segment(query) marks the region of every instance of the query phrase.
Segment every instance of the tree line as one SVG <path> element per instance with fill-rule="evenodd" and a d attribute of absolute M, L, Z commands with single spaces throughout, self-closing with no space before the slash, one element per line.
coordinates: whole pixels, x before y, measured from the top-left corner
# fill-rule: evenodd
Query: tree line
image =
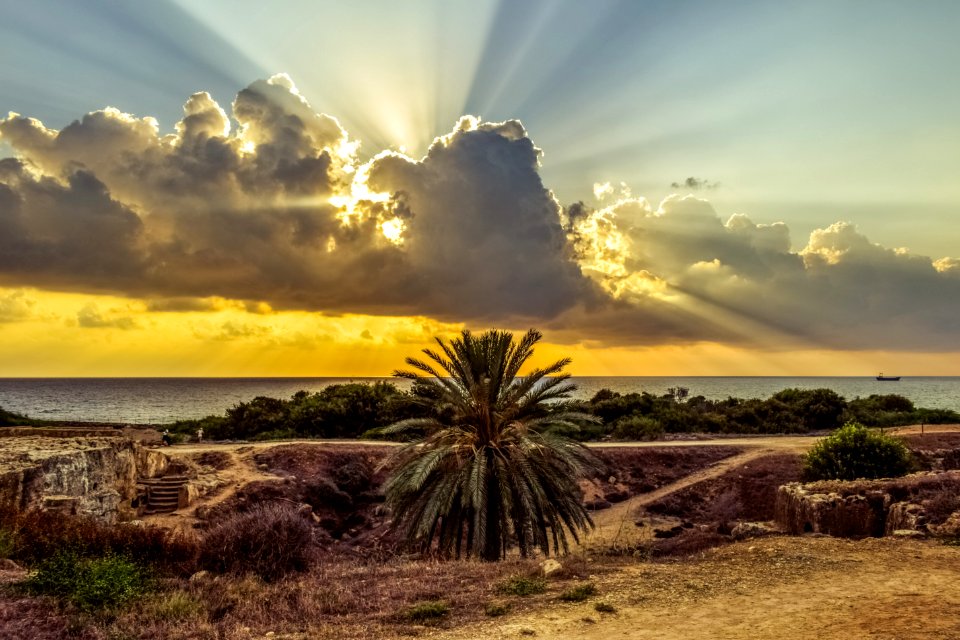
<path fill-rule="evenodd" d="M 830 389 L 785 389 L 766 399 L 728 398 L 714 401 L 701 395 L 690 396 L 682 386 L 660 396 L 648 392 L 620 393 L 604 388 L 588 400 L 569 400 L 552 403 L 543 409 L 543 417 L 573 412 L 595 416 L 598 421 L 575 424 L 561 422 L 550 425 L 551 432 L 581 441 L 654 439 L 674 433 L 757 434 L 797 433 L 832 430 L 852 420 L 868 426 L 894 426 L 919 423 L 936 424 L 960 422 L 960 414 L 950 410 L 916 408 L 910 400 L 894 393 L 847 400 Z M 422 402 L 434 391 L 416 379 L 409 392 L 390 382 L 333 384 L 315 393 L 300 391 L 287 400 L 261 396 L 235 405 L 219 416 L 177 421 L 170 430 L 188 437 L 202 427 L 206 438 L 218 440 L 265 440 L 287 438 L 397 438 L 396 434 L 382 433 L 389 424 L 417 418 L 428 418 L 449 408 Z"/>

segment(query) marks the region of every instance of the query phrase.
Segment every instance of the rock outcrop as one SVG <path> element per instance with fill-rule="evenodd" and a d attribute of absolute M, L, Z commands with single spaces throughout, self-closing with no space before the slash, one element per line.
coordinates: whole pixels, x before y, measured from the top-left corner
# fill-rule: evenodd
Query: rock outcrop
<path fill-rule="evenodd" d="M 20 511 L 36 508 L 61 511 L 65 513 L 90 516 L 106 522 L 135 516 L 138 479 L 163 475 L 169 463 L 167 456 L 157 450 L 147 448 L 134 441 L 123 438 L 66 438 L 30 436 L 4 438 L 0 452 L 0 509 Z"/>
<path fill-rule="evenodd" d="M 938 535 L 947 530 L 932 512 L 937 505 L 942 505 L 944 497 L 955 496 L 960 492 L 960 471 L 926 472 L 895 479 L 840 481 L 825 481 L 807 484 L 792 483 L 779 487 L 776 505 L 776 522 L 791 534 L 818 533 L 842 537 L 876 537 L 909 531 Z M 945 514 L 940 520 L 949 520 Z"/>

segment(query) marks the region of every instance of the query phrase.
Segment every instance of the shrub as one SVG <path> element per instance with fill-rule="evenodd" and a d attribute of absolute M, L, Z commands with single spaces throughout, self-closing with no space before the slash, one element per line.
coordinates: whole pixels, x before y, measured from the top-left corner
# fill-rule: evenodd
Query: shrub
<path fill-rule="evenodd" d="M 806 480 L 823 480 L 828 479 L 851 480 L 861 478 L 867 479 L 902 476 L 911 470 L 912 460 L 909 450 L 904 443 L 895 438 L 875 432 L 856 422 L 849 422 L 830 436 L 817 443 L 805 456 L 803 473 Z"/>
<path fill-rule="evenodd" d="M 664 430 L 661 424 L 656 420 L 648 417 L 636 415 L 632 415 L 617 421 L 613 433 L 614 439 L 629 440 L 654 440 L 663 435 Z"/>
<path fill-rule="evenodd" d="M 201 544 L 200 563 L 205 569 L 221 573 L 252 573 L 268 581 L 274 581 L 294 572 L 305 571 L 311 563 L 315 551 L 311 524 L 290 507 L 274 505 L 255 506 L 251 511 L 230 516 L 206 534 Z"/>
<path fill-rule="evenodd" d="M 509 610 L 509 604 L 497 602 L 489 602 L 485 608 L 485 614 L 490 617 L 499 617 L 505 615 Z"/>
<path fill-rule="evenodd" d="M 450 612 L 450 606 L 444 601 L 437 601 L 435 600 L 416 603 L 410 607 L 403 613 L 403 617 L 411 622 L 422 623 L 436 620 L 446 615 Z"/>
<path fill-rule="evenodd" d="M 592 582 L 588 582 L 573 587 L 560 594 L 559 599 L 568 602 L 582 602 L 597 594 L 597 588 Z"/>
<path fill-rule="evenodd" d="M 594 604 L 594 608 L 597 612 L 602 613 L 614 613 L 617 611 L 616 607 L 606 602 L 598 602 Z"/>
<path fill-rule="evenodd" d="M 12 550 L 8 557 L 31 564 L 53 557 L 65 549 L 81 557 L 98 557 L 106 555 L 118 555 L 132 557 L 164 573 L 188 575 L 195 570 L 197 547 L 196 538 L 157 527 L 148 527 L 129 525 L 107 525 L 91 518 L 71 516 L 45 511 L 34 510 L 23 513 L 8 513 L 0 516 L 0 525 L 12 534 Z"/>
<path fill-rule="evenodd" d="M 146 593 L 151 585 L 147 569 L 125 557 L 111 555 L 100 558 L 82 558 L 72 552 L 63 551 L 39 563 L 36 571 L 25 583 L 26 590 L 34 593 L 54 596 L 70 602 L 84 611 L 92 611 L 119 606 Z"/>
<path fill-rule="evenodd" d="M 5 426 L 26 426 L 40 424 L 39 422 L 21 414 L 7 411 L 0 407 L 0 427 Z"/>
<path fill-rule="evenodd" d="M 504 595 L 526 596 L 540 594 L 546 591 L 547 584 L 545 579 L 536 577 L 520 576 L 519 575 L 510 577 L 498 584 L 496 588 L 497 592 Z"/>

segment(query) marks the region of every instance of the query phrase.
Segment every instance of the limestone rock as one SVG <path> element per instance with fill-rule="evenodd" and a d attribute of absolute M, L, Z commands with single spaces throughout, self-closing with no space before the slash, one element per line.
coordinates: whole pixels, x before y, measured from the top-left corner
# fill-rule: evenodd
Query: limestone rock
<path fill-rule="evenodd" d="M 956 538 L 960 538 L 960 510 L 952 514 L 946 521 L 939 525 L 930 527 L 931 533 L 939 537 Z"/>
<path fill-rule="evenodd" d="M 892 535 L 896 531 L 910 530 L 935 533 L 929 524 L 921 502 L 926 498 L 960 491 L 960 472 L 951 470 L 939 472 L 921 472 L 900 478 L 890 479 L 843 481 L 825 481 L 807 484 L 793 483 L 778 488 L 776 507 L 776 523 L 791 534 L 814 533 L 856 538 Z"/>
<path fill-rule="evenodd" d="M 750 538 L 762 537 L 779 533 L 779 531 L 768 523 L 760 522 L 740 522 L 731 529 L 731 536 L 736 540 L 742 540 Z"/>
<path fill-rule="evenodd" d="M 896 535 L 896 532 L 907 530 L 917 531 L 923 533 L 926 529 L 926 517 L 924 509 L 921 505 L 907 502 L 898 502 L 891 505 L 888 511 L 886 520 L 885 531 L 886 535 Z"/>
<path fill-rule="evenodd" d="M 540 566 L 543 577 L 549 577 L 559 572 L 563 568 L 560 562 L 552 558 L 548 558 L 542 562 Z"/>
<path fill-rule="evenodd" d="M 66 438 L 32 435 L 23 437 L 5 437 L 0 452 L 0 509 L 15 511 L 34 509 L 47 509 L 65 513 L 90 516 L 105 522 L 136 516 L 134 502 L 137 497 L 138 478 L 162 475 L 170 461 L 162 452 L 144 447 L 138 442 L 122 437 L 86 437 Z"/>

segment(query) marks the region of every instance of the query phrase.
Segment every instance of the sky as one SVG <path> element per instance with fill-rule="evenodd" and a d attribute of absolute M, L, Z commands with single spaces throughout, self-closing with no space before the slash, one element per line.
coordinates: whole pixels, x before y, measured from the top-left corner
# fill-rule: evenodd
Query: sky
<path fill-rule="evenodd" d="M 490 328 L 544 330 L 539 361 L 570 355 L 577 375 L 954 375 L 960 375 L 960 88 L 953 78 L 960 63 L 957 2 L 715 2 L 573 1 L 249 2 L 0 1 L 0 376 L 387 375 L 434 338 Z"/>

